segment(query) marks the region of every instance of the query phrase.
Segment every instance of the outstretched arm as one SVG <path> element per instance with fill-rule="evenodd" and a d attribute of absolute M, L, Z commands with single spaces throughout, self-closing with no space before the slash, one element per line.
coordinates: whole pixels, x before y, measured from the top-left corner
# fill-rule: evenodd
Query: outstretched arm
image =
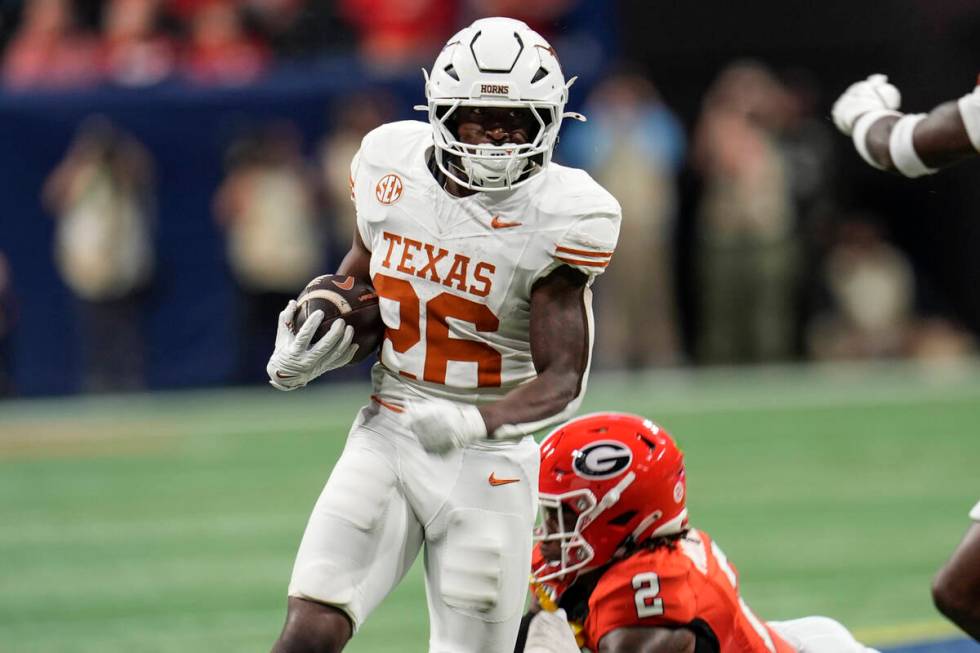
<path fill-rule="evenodd" d="M 950 101 L 940 105 L 927 114 L 914 125 L 911 136 L 915 153 L 927 168 L 938 169 L 979 154 L 970 141 L 957 101 Z M 891 154 L 890 144 L 896 125 L 901 118 L 896 116 L 886 116 L 874 122 L 870 127 L 866 137 L 869 152 L 884 170 L 898 170 Z"/>
<path fill-rule="evenodd" d="M 882 75 L 873 75 L 865 80 L 851 85 L 834 104 L 833 115 L 835 123 L 842 132 L 852 137 L 856 150 L 869 164 L 880 169 L 896 171 L 910 178 L 935 172 L 939 169 L 977 155 L 980 148 L 980 89 L 956 101 L 945 102 L 926 114 L 906 114 L 899 111 L 901 93 Z"/>

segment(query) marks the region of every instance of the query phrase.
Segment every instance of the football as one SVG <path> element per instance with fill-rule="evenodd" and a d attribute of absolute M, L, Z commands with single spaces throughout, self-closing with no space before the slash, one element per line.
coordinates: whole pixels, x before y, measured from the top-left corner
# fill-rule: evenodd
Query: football
<path fill-rule="evenodd" d="M 354 329 L 353 342 L 360 345 L 351 363 L 360 362 L 377 350 L 384 333 L 384 326 L 380 313 L 378 296 L 371 286 L 351 276 L 327 274 L 317 277 L 309 282 L 297 298 L 298 306 L 292 325 L 294 333 L 298 331 L 310 314 L 318 310 L 324 311 L 324 320 L 314 333 L 313 342 L 317 342 L 325 334 L 336 319 L 341 318 Z"/>

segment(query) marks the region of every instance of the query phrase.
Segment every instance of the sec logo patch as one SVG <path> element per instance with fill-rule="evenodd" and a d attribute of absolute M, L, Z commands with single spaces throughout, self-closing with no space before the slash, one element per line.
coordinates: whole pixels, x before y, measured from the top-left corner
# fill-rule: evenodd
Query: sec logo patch
<path fill-rule="evenodd" d="M 393 204 L 399 200 L 403 190 L 403 183 L 399 176 L 395 174 L 387 174 L 377 183 L 375 191 L 377 200 L 384 205 L 389 205 Z"/>

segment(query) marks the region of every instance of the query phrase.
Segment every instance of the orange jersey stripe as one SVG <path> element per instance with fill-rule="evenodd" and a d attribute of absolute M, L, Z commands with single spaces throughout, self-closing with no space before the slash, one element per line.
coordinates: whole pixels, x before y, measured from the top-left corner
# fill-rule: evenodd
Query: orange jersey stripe
<path fill-rule="evenodd" d="M 556 246 L 556 252 L 578 255 L 591 257 L 604 258 L 611 257 L 614 252 L 604 252 L 574 249 L 562 246 Z"/>
<path fill-rule="evenodd" d="M 389 402 L 385 401 L 376 395 L 371 395 L 371 399 L 380 405 L 396 413 L 400 413 L 404 412 L 404 409 L 400 407 Z"/>
<path fill-rule="evenodd" d="M 559 256 L 556 256 L 557 259 L 564 262 L 575 265 L 580 265 L 592 267 L 605 267 L 610 263 L 607 261 L 599 262 L 601 261 L 589 261 L 577 259 L 572 259 Z"/>

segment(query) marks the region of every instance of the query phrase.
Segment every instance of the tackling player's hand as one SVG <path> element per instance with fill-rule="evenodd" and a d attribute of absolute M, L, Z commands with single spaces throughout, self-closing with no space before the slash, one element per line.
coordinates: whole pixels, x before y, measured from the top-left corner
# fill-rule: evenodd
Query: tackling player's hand
<path fill-rule="evenodd" d="M 833 106 L 832 111 L 833 120 L 840 131 L 847 135 L 851 135 L 855 123 L 860 116 L 871 111 L 897 111 L 901 102 L 901 95 L 897 88 L 888 82 L 887 76 L 880 74 L 874 74 L 863 80 L 850 85 L 836 101 Z"/>
<path fill-rule="evenodd" d="M 487 437 L 486 425 L 477 407 L 472 405 L 435 399 L 410 402 L 406 405 L 404 416 L 409 429 L 415 434 L 425 450 L 431 453 L 444 453 L 456 448 L 461 448 L 473 442 Z"/>
<path fill-rule="evenodd" d="M 553 612 L 541 610 L 531 619 L 524 648 L 524 653 L 579 653 L 580 649 L 567 618 L 564 610 L 559 609 Z"/>
<path fill-rule="evenodd" d="M 279 390 L 288 391 L 300 388 L 327 371 L 343 366 L 351 361 L 359 345 L 352 344 L 353 329 L 340 319 L 335 320 L 325 335 L 311 347 L 310 344 L 314 333 L 324 319 L 323 311 L 314 311 L 295 335 L 290 327 L 297 308 L 297 301 L 291 300 L 279 316 L 275 348 L 267 366 L 270 384 Z"/>

